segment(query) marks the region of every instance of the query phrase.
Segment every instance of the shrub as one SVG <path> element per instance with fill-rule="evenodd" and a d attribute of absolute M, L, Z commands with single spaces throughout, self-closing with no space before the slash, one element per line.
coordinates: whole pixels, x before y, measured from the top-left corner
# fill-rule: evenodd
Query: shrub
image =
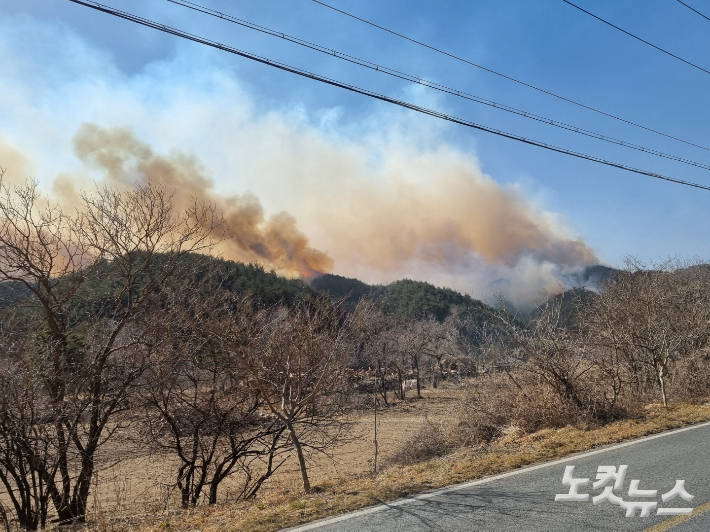
<path fill-rule="evenodd" d="M 455 448 L 452 441 L 447 436 L 441 424 L 425 419 L 414 433 L 409 436 L 397 452 L 389 459 L 388 463 L 393 464 L 408 465 L 424 461 L 433 458 L 443 456 Z"/>

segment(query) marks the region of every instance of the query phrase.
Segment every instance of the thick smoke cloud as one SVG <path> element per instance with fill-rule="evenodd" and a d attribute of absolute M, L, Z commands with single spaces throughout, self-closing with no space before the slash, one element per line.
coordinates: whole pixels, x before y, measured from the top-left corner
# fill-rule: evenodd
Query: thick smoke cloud
<path fill-rule="evenodd" d="M 483 172 L 476 156 L 447 142 L 451 126 L 378 104 L 358 116 L 344 116 L 339 109 L 309 109 L 262 100 L 245 88 L 222 55 L 193 57 L 202 50 L 181 48 L 172 59 L 157 62 L 132 75 L 119 71 L 108 56 L 67 31 L 25 20 L 0 25 L 0 60 L 12 74 L 0 83 L 0 124 L 13 149 L 0 146 L 0 166 L 11 166 L 13 177 L 32 171 L 45 187 L 69 202 L 100 178 L 118 186 L 144 179 L 160 181 L 175 189 L 178 198 L 200 197 L 219 204 L 229 219 L 232 239 L 221 249 L 225 256 L 240 260 L 255 260 L 289 275 L 328 271 L 382 284 L 406 277 L 427 281 L 488 299 L 500 289 L 516 305 L 527 305 L 572 282 L 574 272 L 598 261 L 593 251 L 568 227 L 562 215 L 550 211 L 519 186 L 502 185 Z M 405 97 L 435 108 L 439 102 L 422 101 L 422 93 L 414 92 Z"/>
<path fill-rule="evenodd" d="M 556 218 L 532 206 L 516 189 L 503 187 L 481 172 L 475 159 L 441 145 L 428 149 L 411 149 L 406 142 L 380 142 L 381 161 L 375 168 L 358 158 L 368 152 L 340 146 L 343 156 L 339 164 L 351 167 L 328 175 L 326 166 L 310 176 L 310 183 L 301 180 L 277 181 L 274 187 L 289 190 L 307 221 L 322 228 L 320 239 L 338 260 L 335 271 L 388 282 L 407 275 L 462 289 L 501 290 L 519 305 L 557 289 L 567 273 L 598 261 L 593 252 L 579 239 L 569 236 Z M 195 157 L 175 152 L 168 156 L 157 155 L 126 128 L 105 129 L 93 124 L 83 124 L 73 139 L 74 152 L 83 163 L 100 168 L 111 185 L 127 186 L 139 179 L 162 183 L 174 192 L 178 209 L 193 197 L 215 203 L 225 213 L 229 230 L 221 251 L 229 258 L 245 261 L 255 260 L 286 274 L 306 276 L 332 271 L 333 261 L 326 253 L 310 247 L 308 238 L 296 228 L 296 219 L 284 211 L 267 219 L 256 195 L 221 197 Z M 333 159 L 333 144 L 303 142 L 295 129 L 289 142 L 294 144 L 302 163 L 314 168 L 313 161 Z M 284 166 L 273 170 L 277 175 L 299 162 L 276 158 L 271 163 Z M 370 179 L 355 174 L 370 172 Z"/>
<path fill-rule="evenodd" d="M 215 190 L 213 181 L 205 176 L 205 170 L 195 158 L 178 153 L 167 156 L 156 155 L 148 145 L 136 139 L 130 130 L 123 128 L 105 129 L 93 124 L 83 124 L 74 138 L 74 152 L 84 162 L 96 165 L 105 172 L 108 182 L 114 186 L 126 186 L 136 182 L 154 182 L 165 186 L 173 196 L 175 208 L 183 210 L 195 199 L 216 205 L 226 219 L 226 238 L 220 245 L 221 250 L 227 258 L 249 262 L 256 261 L 290 275 L 297 274 L 308 278 L 315 274 L 328 272 L 332 267 L 332 259 L 324 253 L 309 246 L 308 239 L 297 229 L 295 218 L 286 212 L 277 213 L 267 220 L 258 198 L 252 194 L 222 197 Z"/>
<path fill-rule="evenodd" d="M 311 207 L 324 222 L 329 224 L 335 237 L 331 243 L 337 250 L 336 256 L 350 255 L 353 260 L 360 260 L 379 270 L 396 270 L 404 263 L 415 260 L 449 270 L 451 266 L 467 264 L 474 256 L 487 263 L 513 267 L 525 257 L 566 267 L 573 267 L 597 262 L 594 253 L 580 239 L 569 236 L 562 225 L 544 212 L 535 208 L 515 189 L 503 187 L 481 172 L 475 160 L 442 146 L 428 153 L 392 147 L 385 155 L 385 163 L 378 173 L 378 184 L 359 181 L 339 184 L 347 199 L 339 204 L 337 210 L 328 207 L 334 201 L 319 201 Z"/>
<path fill-rule="evenodd" d="M 525 306 L 575 282 L 570 274 L 598 261 L 594 251 L 568 229 L 562 216 L 545 210 L 518 187 L 501 185 L 483 172 L 476 157 L 453 148 L 445 141 L 441 131 L 424 127 L 412 116 L 386 112 L 366 122 L 356 134 L 340 135 L 334 132 L 338 125 L 315 127 L 297 117 L 273 113 L 266 118 L 247 120 L 250 137 L 231 131 L 244 147 L 238 156 L 248 174 L 263 176 L 267 187 L 291 201 L 300 225 L 318 247 L 334 257 L 336 273 L 373 282 L 387 283 L 404 277 L 425 280 L 489 299 L 500 290 L 517 305 Z"/>

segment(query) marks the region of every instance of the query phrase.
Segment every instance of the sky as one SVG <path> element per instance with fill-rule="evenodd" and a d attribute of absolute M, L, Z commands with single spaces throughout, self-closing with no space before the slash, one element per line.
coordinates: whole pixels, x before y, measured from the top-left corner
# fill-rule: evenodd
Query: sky
<path fill-rule="evenodd" d="M 62 202 L 96 182 L 137 179 L 160 161 L 168 161 L 174 185 L 217 202 L 237 218 L 251 208 L 253 237 L 265 241 L 263 253 L 252 242 L 224 252 L 230 259 L 258 261 L 290 276 L 326 270 L 375 283 L 406 277 L 425 280 L 487 299 L 499 288 L 515 301 L 530 301 L 554 285 L 573 283 L 569 274 L 590 263 L 620 266 L 628 255 L 647 262 L 673 256 L 704 259 L 710 256 L 708 191 L 670 183 L 556 153 L 396 107 L 107 15 L 64 0 L 0 0 L 0 164 L 12 179 L 36 177 L 47 194 Z M 476 63 L 592 107 L 700 145 L 710 147 L 708 95 L 710 75 L 640 43 L 559 0 L 437 0 L 328 0 L 331 5 Z M 710 165 L 710 152 L 628 125 L 530 89 L 363 24 L 309 0 L 200 0 L 201 4 L 239 18 L 379 64 L 494 101 L 683 158 Z M 675 178 L 710 185 L 709 171 L 592 139 L 401 80 L 160 0 L 106 0 L 107 5 L 290 65 L 490 127 Z M 709 69 L 710 23 L 675 0 L 578 1 L 578 5 L 675 54 Z M 124 158 L 118 175 L 100 161 L 108 153 Z M 696 0 L 687 3 L 710 15 L 710 6 Z M 117 140 L 131 138 L 131 150 Z M 97 137 L 109 143 L 98 148 Z"/>

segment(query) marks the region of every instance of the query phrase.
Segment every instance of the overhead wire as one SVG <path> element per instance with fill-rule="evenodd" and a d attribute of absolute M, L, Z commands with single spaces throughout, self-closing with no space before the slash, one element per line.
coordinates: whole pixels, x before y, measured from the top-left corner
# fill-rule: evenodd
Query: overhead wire
<path fill-rule="evenodd" d="M 296 37 L 241 19 L 187 0 L 165 0 L 168 2 L 254 30 L 270 35 L 354 64 L 401 79 L 434 89 L 448 94 L 495 108 L 556 127 L 603 141 L 675 161 L 704 169 L 710 171 L 710 165 L 694 161 L 605 135 L 503 104 L 471 94 L 372 62 Z"/>
<path fill-rule="evenodd" d="M 538 147 L 634 173 L 704 190 L 710 191 L 710 186 L 687 181 L 657 173 L 632 167 L 622 164 L 552 145 L 500 130 L 394 98 L 307 71 L 303 69 L 282 63 L 209 39 L 187 32 L 123 11 L 111 7 L 92 0 L 67 0 L 73 3 L 99 11 L 160 31 L 274 67 L 281 70 L 337 87 L 356 93 L 454 123 Z"/>
<path fill-rule="evenodd" d="M 602 22 L 647 45 L 652 47 L 657 50 L 695 68 L 706 73 L 710 74 L 710 70 L 704 68 L 664 49 L 618 26 L 584 9 L 568 0 L 561 0 L 571 6 Z"/>
<path fill-rule="evenodd" d="M 582 108 L 630 125 L 674 140 L 689 145 L 705 150 L 710 150 L 708 147 L 674 136 L 607 112 L 563 96 L 492 69 L 466 59 L 462 57 L 433 46 L 380 25 L 328 4 L 320 0 L 310 0 L 322 6 L 406 40 L 469 65 L 483 70 L 500 77 Z"/>
<path fill-rule="evenodd" d="M 710 17 L 707 16 L 681 0 L 677 0 L 678 2 L 697 14 L 706 19 L 710 21 Z"/>

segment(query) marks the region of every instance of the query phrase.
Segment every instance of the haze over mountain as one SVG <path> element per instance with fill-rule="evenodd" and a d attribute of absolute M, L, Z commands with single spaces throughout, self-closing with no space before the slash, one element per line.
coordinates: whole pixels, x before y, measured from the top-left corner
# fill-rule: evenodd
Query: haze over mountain
<path fill-rule="evenodd" d="M 387 284 L 403 278 L 429 282 L 487 300 L 500 290 L 517 305 L 528 305 L 562 285 L 569 286 L 583 268 L 601 261 L 563 214 L 550 208 L 540 194 L 517 181 L 501 181 L 486 171 L 476 152 L 451 141 L 450 126 L 389 108 L 376 108 L 344 120 L 334 108 L 311 113 L 298 106 L 266 104 L 228 69 L 201 61 L 198 66 L 177 57 L 160 61 L 139 73 L 123 74 L 102 51 L 71 30 L 25 19 L 6 25 L 0 41 L 0 54 L 10 75 L 0 89 L 3 102 L 12 102 L 2 116 L 4 128 L 0 143 L 0 166 L 9 168 L 6 178 L 20 180 L 34 175 L 50 195 L 72 208 L 79 192 L 104 184 L 119 188 L 143 181 L 159 182 L 171 189 L 178 210 L 194 197 L 218 204 L 228 221 L 227 237 L 219 248 L 223 256 L 237 261 L 254 262 L 293 278 L 333 272 L 372 284 Z M 436 108 L 440 102 L 413 89 L 407 97 Z M 31 35 L 35 49 L 17 47 Z"/>

